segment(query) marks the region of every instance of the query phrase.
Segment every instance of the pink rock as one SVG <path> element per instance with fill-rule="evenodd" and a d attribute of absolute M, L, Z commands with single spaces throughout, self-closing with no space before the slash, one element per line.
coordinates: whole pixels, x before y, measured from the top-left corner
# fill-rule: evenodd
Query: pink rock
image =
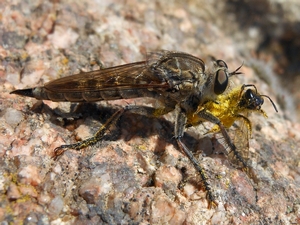
<path fill-rule="evenodd" d="M 39 169 L 36 167 L 32 165 L 28 165 L 20 170 L 18 174 L 19 179 L 21 183 L 28 184 L 32 184 L 30 185 L 36 186 L 40 184 L 41 183 L 41 179 L 39 173 Z"/>

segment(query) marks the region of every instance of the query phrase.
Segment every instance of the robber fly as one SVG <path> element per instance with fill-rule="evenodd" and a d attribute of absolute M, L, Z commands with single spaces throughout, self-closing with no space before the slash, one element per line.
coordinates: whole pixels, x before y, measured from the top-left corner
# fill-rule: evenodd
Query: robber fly
<path fill-rule="evenodd" d="M 172 111 L 176 112 L 176 118 L 174 130 L 174 136 L 179 146 L 180 150 L 184 152 L 191 161 L 196 169 L 199 173 L 207 193 L 208 207 L 217 205 L 206 175 L 204 170 L 192 153 L 185 145 L 182 140 L 186 126 L 191 122 L 191 118 L 196 117 L 206 121 L 212 122 L 218 126 L 225 139 L 226 143 L 231 149 L 235 149 L 234 145 L 230 138 L 223 124 L 219 118 L 211 112 L 207 111 L 205 107 L 201 108 L 205 103 L 215 101 L 218 95 L 224 93 L 228 86 L 229 78 L 234 75 L 241 74 L 239 70 L 241 66 L 232 72 L 229 72 L 227 65 L 223 60 L 215 60 L 212 67 L 208 71 L 201 59 L 186 53 L 166 51 L 159 51 L 149 55 L 147 60 L 89 72 L 82 72 L 78 74 L 58 79 L 45 84 L 45 86 L 19 90 L 16 90 L 10 93 L 44 100 L 78 102 L 92 102 L 104 100 L 127 99 L 141 97 L 148 97 L 153 98 L 162 103 L 162 107 L 155 108 L 143 106 L 129 105 L 115 112 L 97 132 L 93 137 L 87 139 L 77 143 L 58 147 L 54 150 L 56 157 L 60 155 L 68 148 L 79 150 L 83 148 L 94 144 L 103 138 L 106 132 L 120 117 L 125 112 L 129 112 L 142 115 L 156 117 L 160 116 Z"/>
<path fill-rule="evenodd" d="M 249 150 L 249 139 L 251 135 L 252 129 L 251 121 L 248 118 L 248 113 L 255 112 L 260 114 L 267 118 L 267 115 L 261 107 L 264 102 L 264 98 L 268 98 L 272 104 L 276 112 L 278 111 L 272 99 L 268 96 L 259 94 L 255 85 L 250 84 L 244 85 L 236 87 L 220 95 L 213 101 L 209 101 L 199 107 L 198 111 L 205 110 L 218 118 L 226 129 L 228 129 L 233 126 L 235 122 L 240 121 L 240 124 L 235 129 L 233 141 L 234 145 L 229 146 L 229 152 L 227 152 L 231 162 L 243 169 L 244 171 L 249 172 L 249 166 L 247 162 Z M 205 121 L 196 113 L 191 117 L 189 117 L 187 123 L 191 126 L 195 126 Z M 217 133 L 221 131 L 219 126 L 215 125 L 208 133 Z M 228 138 L 225 133 L 224 137 L 226 146 L 229 142 L 225 140 Z"/>

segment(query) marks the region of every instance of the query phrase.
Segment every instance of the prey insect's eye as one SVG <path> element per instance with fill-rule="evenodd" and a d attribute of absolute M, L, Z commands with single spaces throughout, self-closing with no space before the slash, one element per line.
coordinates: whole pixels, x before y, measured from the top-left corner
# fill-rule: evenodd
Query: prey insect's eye
<path fill-rule="evenodd" d="M 246 99 L 250 100 L 254 98 L 254 97 L 253 93 L 251 89 L 247 89 L 249 90 L 246 90 L 245 95 Z"/>
<path fill-rule="evenodd" d="M 216 62 L 219 67 L 225 67 L 227 70 L 228 67 L 226 63 L 222 60 L 217 60 Z"/>
<path fill-rule="evenodd" d="M 251 109 L 260 109 L 262 104 L 264 103 L 264 102 L 263 98 L 262 98 L 256 94 L 255 95 L 251 89 L 247 89 L 249 90 L 246 90 L 245 94 L 245 98 L 246 98 L 248 102 L 248 107 L 246 108 Z"/>
<path fill-rule="evenodd" d="M 219 69 L 216 73 L 214 88 L 214 93 L 218 95 L 223 93 L 226 89 L 228 84 L 228 74 L 227 69 Z M 221 62 L 225 63 L 224 61 L 220 60 L 217 61 L 223 61 Z M 226 63 L 225 65 L 227 66 Z"/>

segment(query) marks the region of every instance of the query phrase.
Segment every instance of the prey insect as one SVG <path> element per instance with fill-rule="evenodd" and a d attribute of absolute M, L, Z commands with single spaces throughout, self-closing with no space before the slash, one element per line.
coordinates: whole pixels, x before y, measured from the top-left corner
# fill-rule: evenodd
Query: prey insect
<path fill-rule="evenodd" d="M 104 100 L 127 99 L 131 98 L 146 97 L 154 98 L 161 103 L 161 107 L 154 108 L 145 106 L 129 105 L 115 112 L 101 128 L 96 133 L 93 137 L 74 144 L 60 146 L 55 149 L 55 157 L 61 155 L 65 150 L 69 148 L 78 150 L 94 144 L 103 138 L 107 130 L 126 112 L 148 116 L 157 117 L 175 110 L 176 116 L 174 131 L 174 136 L 180 149 L 190 160 L 200 175 L 207 193 L 208 207 L 216 206 L 217 204 L 204 169 L 203 169 L 198 161 L 182 141 L 186 126 L 191 124 L 192 118 L 196 117 L 216 124 L 223 135 L 228 146 L 234 152 L 235 146 L 229 137 L 224 125 L 218 117 L 204 107 L 209 102 L 214 102 L 218 96 L 224 93 L 228 87 L 229 78 L 234 75 L 241 74 L 239 70 L 241 66 L 232 72 L 229 72 L 227 65 L 223 60 L 217 60 L 213 62 L 213 66 L 208 70 L 201 59 L 186 53 L 166 51 L 159 51 L 150 55 L 147 60 L 118 66 L 79 74 L 61 78 L 45 84 L 45 86 L 26 89 L 16 90 L 10 93 L 44 100 L 77 102 L 92 102 Z"/>
<path fill-rule="evenodd" d="M 251 122 L 248 117 L 248 113 L 255 112 L 267 117 L 267 115 L 261 107 L 264 102 L 264 98 L 268 98 L 272 104 L 276 112 L 278 111 L 272 99 L 268 96 L 259 94 L 255 85 L 250 84 L 244 85 L 236 87 L 220 95 L 213 101 L 209 101 L 199 107 L 198 111 L 206 110 L 220 120 L 224 127 L 228 129 L 233 126 L 235 122 L 240 122 L 235 129 L 233 141 L 231 143 L 230 137 L 223 133 L 219 126 L 215 125 L 208 133 L 215 133 L 222 132 L 226 144 L 229 151 L 227 153 L 231 162 L 245 171 L 249 173 L 249 166 L 247 162 L 249 155 L 249 140 L 252 130 Z M 203 122 L 203 118 L 199 117 L 197 113 L 188 119 L 188 124 L 195 126 Z"/>

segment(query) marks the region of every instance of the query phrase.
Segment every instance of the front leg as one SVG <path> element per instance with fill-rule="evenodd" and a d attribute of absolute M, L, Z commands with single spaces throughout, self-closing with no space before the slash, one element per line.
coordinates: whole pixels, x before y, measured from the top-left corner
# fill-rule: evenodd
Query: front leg
<path fill-rule="evenodd" d="M 229 148 L 229 152 L 233 152 L 233 153 L 235 157 L 241 164 L 243 168 L 242 169 L 247 172 L 249 167 L 246 162 L 239 152 L 235 145 L 232 141 L 226 129 L 220 120 L 221 119 L 219 119 L 204 109 L 197 113 L 197 116 L 203 119 L 203 120 L 211 122 L 217 125 L 224 139 L 226 144 Z"/>
<path fill-rule="evenodd" d="M 181 140 L 182 136 L 183 138 L 184 130 L 186 125 L 187 119 L 185 112 L 178 106 L 176 109 L 177 111 L 177 115 L 175 125 L 175 137 L 181 151 L 184 152 L 200 175 L 206 191 L 207 192 L 208 208 L 215 207 L 218 205 L 212 192 L 212 189 L 208 181 L 208 178 L 205 171 L 200 165 L 200 164 L 197 159 L 196 159 L 192 153 L 185 145 Z"/>

